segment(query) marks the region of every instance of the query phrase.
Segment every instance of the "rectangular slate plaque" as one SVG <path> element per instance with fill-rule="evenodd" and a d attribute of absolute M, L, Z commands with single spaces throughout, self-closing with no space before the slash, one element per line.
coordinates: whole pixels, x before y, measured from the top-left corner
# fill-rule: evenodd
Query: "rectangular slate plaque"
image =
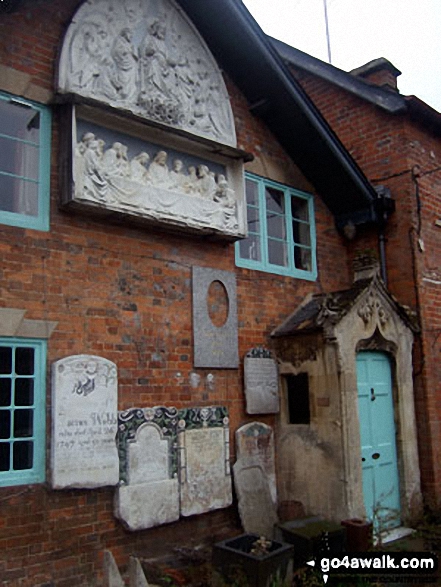
<path fill-rule="evenodd" d="M 237 298 L 235 273 L 200 267 L 193 267 L 193 326 L 194 348 L 194 366 L 202 368 L 237 368 L 239 363 L 238 352 Z M 224 286 L 228 299 L 228 313 L 225 323 L 221 326 L 216 326 L 212 321 L 209 315 L 207 301 L 209 286 L 216 281 L 220 282 Z"/>

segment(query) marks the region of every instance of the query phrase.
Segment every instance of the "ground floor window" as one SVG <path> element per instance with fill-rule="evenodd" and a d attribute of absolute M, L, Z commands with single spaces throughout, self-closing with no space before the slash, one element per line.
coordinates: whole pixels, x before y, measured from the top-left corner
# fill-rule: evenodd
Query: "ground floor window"
<path fill-rule="evenodd" d="M 0 486 L 16 485 L 42 482 L 45 477 L 45 383 L 46 341 L 19 339 L 0 338 Z"/>

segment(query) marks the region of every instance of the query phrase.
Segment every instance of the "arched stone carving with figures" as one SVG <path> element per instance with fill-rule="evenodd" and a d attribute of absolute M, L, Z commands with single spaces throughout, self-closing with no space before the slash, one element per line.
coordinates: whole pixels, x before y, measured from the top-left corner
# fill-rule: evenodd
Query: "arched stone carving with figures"
<path fill-rule="evenodd" d="M 78 10 L 68 28 L 62 48 L 59 65 L 58 90 L 62 93 L 73 93 L 105 103 L 119 109 L 130 111 L 139 116 L 232 146 L 236 145 L 234 122 L 228 94 L 220 70 L 205 43 L 184 14 L 171 0 L 87 0 Z"/>

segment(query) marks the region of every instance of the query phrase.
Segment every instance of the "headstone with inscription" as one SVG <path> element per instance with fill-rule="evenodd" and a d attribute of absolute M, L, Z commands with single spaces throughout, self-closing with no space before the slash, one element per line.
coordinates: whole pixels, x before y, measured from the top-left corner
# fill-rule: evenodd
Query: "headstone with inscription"
<path fill-rule="evenodd" d="M 263 423 L 257 422 L 253 422 L 243 426 L 236 430 L 235 436 L 236 442 L 236 450 L 237 460 L 244 466 L 259 466 L 262 470 L 268 483 L 273 504 L 277 508 L 277 491 L 275 461 L 274 435 L 271 427 Z"/>
<path fill-rule="evenodd" d="M 118 448 L 120 459 L 120 485 L 117 490 L 115 501 L 115 514 L 129 530 L 135 531 L 174 521 L 179 518 L 179 498 L 177 432 L 178 412 L 176 408 L 159 407 L 150 408 L 134 408 L 118 413 Z"/>
<path fill-rule="evenodd" d="M 246 410 L 248 414 L 261 414 L 278 413 L 280 409 L 278 387 L 278 375 L 277 362 L 273 359 L 270 351 L 262 348 L 253 348 L 247 354 L 244 361 L 244 371 L 246 406 Z"/>
<path fill-rule="evenodd" d="M 71 487 L 76 488 L 91 488 L 117 484 L 119 479 L 119 464 L 117 447 L 115 440 L 117 429 L 117 369 L 115 364 L 104 358 L 88 355 L 77 355 L 61 359 L 52 365 L 52 414 L 51 479 L 52 487 L 56 489 Z"/>
<path fill-rule="evenodd" d="M 233 465 L 234 480 L 236 492 L 238 499 L 238 507 L 243 529 L 248 533 L 254 533 L 267 538 L 273 538 L 274 528 L 278 521 L 276 509 L 273 503 L 268 483 L 264 472 L 260 466 L 256 465 L 245 465 L 240 460 Z"/>
<path fill-rule="evenodd" d="M 178 437 L 180 456 L 180 473 L 181 515 L 186 516 L 203 513 L 212 510 L 229 506 L 232 502 L 232 495 L 231 476 L 229 458 L 229 421 L 227 408 L 219 406 L 183 409 L 179 411 Z"/>

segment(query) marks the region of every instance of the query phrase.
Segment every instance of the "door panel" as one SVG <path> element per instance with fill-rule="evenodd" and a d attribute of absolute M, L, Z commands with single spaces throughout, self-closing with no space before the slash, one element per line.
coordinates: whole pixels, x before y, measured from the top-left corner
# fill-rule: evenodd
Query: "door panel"
<path fill-rule="evenodd" d="M 378 529 L 391 528 L 400 525 L 400 500 L 395 431 L 394 410 L 392 392 L 392 383 L 390 362 L 386 354 L 378 352 L 358 352 L 357 359 L 357 378 L 362 467 L 363 473 L 363 493 L 366 510 L 368 517 L 373 520 Z"/>

